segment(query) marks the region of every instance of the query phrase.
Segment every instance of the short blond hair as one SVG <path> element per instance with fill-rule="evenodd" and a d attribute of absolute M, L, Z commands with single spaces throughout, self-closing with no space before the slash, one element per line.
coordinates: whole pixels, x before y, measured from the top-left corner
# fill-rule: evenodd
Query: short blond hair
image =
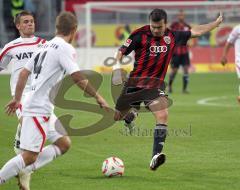
<path fill-rule="evenodd" d="M 57 16 L 56 20 L 56 24 L 57 34 L 60 34 L 66 36 L 68 35 L 73 31 L 77 29 L 77 24 L 78 24 L 76 16 L 73 13 L 64 11 L 62 12 Z"/>
<path fill-rule="evenodd" d="M 33 14 L 32 13 L 25 10 L 21 11 L 20 13 L 16 14 L 15 19 L 14 17 L 14 21 L 15 25 L 19 24 L 22 16 L 32 16 L 34 18 Z"/>

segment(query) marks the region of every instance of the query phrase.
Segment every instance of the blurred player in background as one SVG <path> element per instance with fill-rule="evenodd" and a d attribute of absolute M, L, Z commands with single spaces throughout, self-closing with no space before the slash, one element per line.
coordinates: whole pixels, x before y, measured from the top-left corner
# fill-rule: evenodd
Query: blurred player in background
<path fill-rule="evenodd" d="M 11 65 L 12 67 L 10 83 L 11 93 L 12 97 L 16 96 L 15 95 L 15 91 L 18 77 L 23 68 L 26 63 L 39 48 L 38 47 L 39 45 L 44 44 L 46 40 L 42 39 L 38 37 L 34 36 L 35 28 L 35 24 L 33 15 L 31 13 L 26 11 L 22 11 L 16 15 L 15 20 L 15 25 L 18 31 L 19 31 L 20 37 L 12 41 L 5 45 L 0 54 L 0 70 L 6 69 L 8 65 Z M 20 105 L 16 112 L 17 118 L 18 116 L 19 123 L 17 127 L 17 131 L 15 137 L 14 149 L 16 154 L 18 154 L 21 152 L 20 147 L 21 120 L 22 114 L 22 104 L 23 103 L 27 93 L 30 91 L 30 78 L 27 83 L 22 96 L 22 100 Z M 30 179 L 30 175 L 24 177 Z"/>
<path fill-rule="evenodd" d="M 235 60 L 236 70 L 239 81 L 240 82 L 240 25 L 234 27 L 230 34 L 224 47 L 223 54 L 221 60 L 221 62 L 224 66 L 227 62 L 227 55 L 231 47 L 234 46 L 235 48 Z M 240 84 L 239 85 L 239 93 L 237 97 L 238 102 L 240 103 Z"/>
<path fill-rule="evenodd" d="M 31 74 L 31 88 L 24 102 L 22 117 L 22 126 L 20 138 L 20 148 L 23 150 L 22 153 L 14 157 L 5 164 L 0 171 L 0 184 L 4 183 L 11 178 L 20 174 L 21 173 L 28 173 L 36 170 L 44 166 L 68 151 L 71 145 L 70 138 L 66 135 L 59 133 L 53 125 L 50 125 L 50 116 L 52 115 L 54 107 L 50 100 L 50 92 L 55 85 L 64 78 L 65 74 L 71 75 L 74 82 L 83 90 L 96 99 L 97 103 L 104 109 L 108 109 L 108 105 L 105 101 L 88 82 L 79 70 L 78 64 L 76 62 L 76 52 L 72 45 L 70 44 L 74 38 L 77 28 L 77 18 L 71 13 L 67 12 L 63 12 L 57 17 L 56 24 L 56 35 L 52 40 L 47 43 L 42 45 L 39 50 L 26 64 L 20 73 L 16 87 L 15 95 L 6 107 L 6 113 L 11 114 L 19 107 L 22 94 L 29 75 Z M 43 148 L 46 140 L 48 140 L 53 143 Z M 29 190 L 22 184 L 20 184 L 22 190 Z"/>
<path fill-rule="evenodd" d="M 187 31 L 173 31 L 167 28 L 167 13 L 161 9 L 155 9 L 150 13 L 149 18 L 150 24 L 142 27 L 134 31 L 126 41 L 120 48 L 116 56 L 117 64 L 119 64 L 123 58 L 123 57 L 129 54 L 133 51 L 135 51 L 135 58 L 134 67 L 125 83 L 121 93 L 116 104 L 115 120 L 124 120 L 129 125 L 134 119 L 136 114 L 134 114 L 135 110 L 131 110 L 132 108 L 139 109 L 141 103 L 144 102 L 145 106 L 153 113 L 156 122 L 154 133 L 152 158 L 150 164 L 150 169 L 155 170 L 164 163 L 166 157 L 164 153 L 162 153 L 163 148 L 167 134 L 168 110 L 169 103 L 164 91 L 164 80 L 168 67 L 170 61 L 173 55 L 175 46 L 178 45 L 186 46 L 188 40 L 192 37 L 198 37 L 210 31 L 219 26 L 223 19 L 222 14 L 214 21 L 208 24 L 198 25 Z"/>
<path fill-rule="evenodd" d="M 168 90 L 169 93 L 172 93 L 172 85 L 175 77 L 177 73 L 180 66 L 182 66 L 183 70 L 183 85 L 182 92 L 184 93 L 188 93 L 187 89 L 189 78 L 189 71 L 190 62 L 188 45 L 176 44 L 176 46 L 172 57 L 171 64 L 171 71 L 169 75 Z M 174 31 L 190 31 L 191 29 L 190 25 L 188 25 L 185 21 L 185 15 L 183 10 L 180 10 L 178 16 L 178 21 L 172 23 L 170 27 L 171 30 Z"/>
<path fill-rule="evenodd" d="M 122 30 L 120 34 L 116 34 L 117 37 L 120 42 L 120 45 L 124 43 L 131 33 L 131 30 L 129 24 L 126 24 L 120 28 L 122 28 Z"/>

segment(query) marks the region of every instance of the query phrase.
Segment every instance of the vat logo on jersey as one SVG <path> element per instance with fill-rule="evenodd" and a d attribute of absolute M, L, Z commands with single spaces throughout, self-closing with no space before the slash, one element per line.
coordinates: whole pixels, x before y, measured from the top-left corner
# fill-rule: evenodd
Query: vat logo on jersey
<path fill-rule="evenodd" d="M 18 60 L 29 59 L 32 57 L 33 53 L 34 52 L 26 52 L 22 53 L 16 54 L 16 57 Z"/>
<path fill-rule="evenodd" d="M 159 53 L 163 53 L 167 52 L 167 46 L 150 46 L 149 50 L 150 50 L 151 53 L 156 53 L 154 54 Z"/>

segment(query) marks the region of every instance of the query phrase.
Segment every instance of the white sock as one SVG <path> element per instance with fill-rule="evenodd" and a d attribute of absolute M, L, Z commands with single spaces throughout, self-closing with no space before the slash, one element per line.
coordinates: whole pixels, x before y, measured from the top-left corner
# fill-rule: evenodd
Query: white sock
<path fill-rule="evenodd" d="M 16 154 L 17 155 L 22 153 L 22 150 L 20 148 L 20 144 L 18 144 L 20 141 L 21 128 L 21 124 L 19 123 L 17 127 L 17 129 L 15 137 L 14 147 L 14 151 Z"/>
<path fill-rule="evenodd" d="M 5 182 L 11 178 L 18 175 L 19 172 L 25 168 L 25 163 L 21 155 L 18 155 L 14 157 L 5 164 L 0 171 L 0 184 L 4 183 Z"/>
<path fill-rule="evenodd" d="M 44 166 L 53 161 L 56 157 L 61 155 L 61 152 L 59 148 L 55 145 L 48 145 L 43 149 L 41 153 L 39 153 L 37 160 L 32 164 L 23 169 L 23 172 L 28 173 L 29 173 L 38 169 Z"/>

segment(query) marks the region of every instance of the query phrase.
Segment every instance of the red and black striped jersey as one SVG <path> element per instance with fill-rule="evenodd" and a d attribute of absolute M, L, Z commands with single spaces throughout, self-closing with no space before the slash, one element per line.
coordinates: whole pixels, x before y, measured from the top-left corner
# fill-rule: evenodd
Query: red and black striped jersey
<path fill-rule="evenodd" d="M 184 22 L 173 22 L 170 27 L 171 30 L 174 31 L 189 31 L 191 30 L 191 26 Z M 187 54 L 188 52 L 188 46 L 186 45 L 176 44 L 175 51 L 174 49 L 174 54 L 178 55 Z"/>
<path fill-rule="evenodd" d="M 134 31 L 120 48 L 119 51 L 121 51 L 123 55 L 127 55 L 134 51 L 135 53 L 135 58 L 134 67 L 130 74 L 129 78 L 132 79 L 131 82 L 136 83 L 132 85 L 134 86 L 148 88 L 153 88 L 163 82 L 168 68 L 169 63 L 172 57 L 176 44 L 186 45 L 187 42 L 191 35 L 191 31 L 173 31 L 169 29 L 166 29 L 165 34 L 161 37 L 154 37 L 150 30 L 150 26 L 146 25 Z"/>

